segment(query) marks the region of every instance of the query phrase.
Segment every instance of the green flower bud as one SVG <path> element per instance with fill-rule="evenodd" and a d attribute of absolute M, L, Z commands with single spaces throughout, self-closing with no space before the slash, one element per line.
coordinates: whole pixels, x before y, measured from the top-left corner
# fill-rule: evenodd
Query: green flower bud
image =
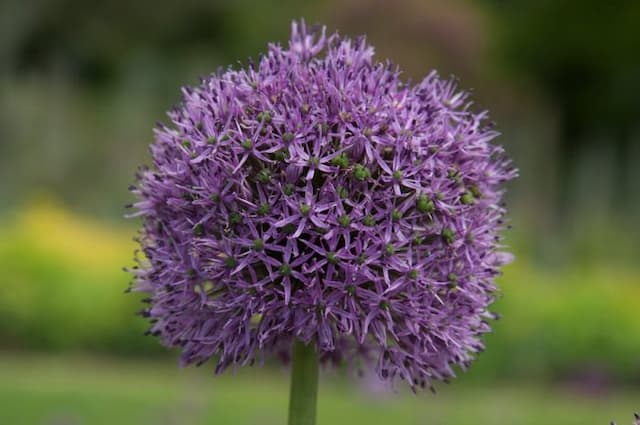
<path fill-rule="evenodd" d="M 327 261 L 332 264 L 337 264 L 338 260 L 337 258 L 337 254 L 334 252 L 328 252 L 327 255 Z"/>
<path fill-rule="evenodd" d="M 459 170 L 453 168 L 448 171 L 448 177 L 454 181 L 454 182 L 459 183 L 460 181 L 460 174 Z"/>
<path fill-rule="evenodd" d="M 369 214 L 370 215 L 365 216 L 363 220 L 363 224 L 366 226 L 371 227 L 375 225 L 375 220 L 373 216 Z"/>
<path fill-rule="evenodd" d="M 474 184 L 469 187 L 469 190 L 474 197 L 477 198 L 481 198 L 482 196 L 482 194 L 479 188 L 476 184 Z"/>
<path fill-rule="evenodd" d="M 300 213 L 304 216 L 307 216 L 310 212 L 311 208 L 308 204 L 302 203 L 301 202 L 299 209 L 300 209 Z"/>
<path fill-rule="evenodd" d="M 474 200 L 474 197 L 472 193 L 470 192 L 466 192 L 462 194 L 460 198 L 461 203 L 465 205 L 469 205 L 473 204 Z"/>
<path fill-rule="evenodd" d="M 387 255 L 393 255 L 395 252 L 395 247 L 390 243 L 385 246 L 385 251 Z"/>
<path fill-rule="evenodd" d="M 293 133 L 287 132 L 288 133 L 284 133 L 282 137 L 283 142 L 288 143 L 290 143 L 294 138 L 295 137 Z"/>
<path fill-rule="evenodd" d="M 193 235 L 197 237 L 200 237 L 204 235 L 204 227 L 202 223 L 197 223 L 193 228 Z"/>
<path fill-rule="evenodd" d="M 280 268 L 280 273 L 285 276 L 290 276 L 292 271 L 290 265 L 285 263 L 286 264 L 282 264 Z"/>
<path fill-rule="evenodd" d="M 351 221 L 350 217 L 347 215 L 343 215 L 338 218 L 338 220 L 339 224 L 343 227 L 347 227 L 350 225 Z"/>
<path fill-rule="evenodd" d="M 283 234 L 291 234 L 295 232 L 296 231 L 296 227 L 295 225 L 290 223 L 282 227 L 282 230 L 281 230 Z"/>
<path fill-rule="evenodd" d="M 271 112 L 267 111 L 264 111 L 257 114 L 257 117 L 259 121 L 262 121 L 266 123 L 270 123 L 272 120 L 272 116 Z"/>
<path fill-rule="evenodd" d="M 243 148 L 247 150 L 251 150 L 253 147 L 253 143 L 251 139 L 244 139 L 241 144 Z"/>
<path fill-rule="evenodd" d="M 263 168 L 258 172 L 256 177 L 259 182 L 263 184 L 268 184 L 271 178 L 271 170 L 267 168 Z"/>
<path fill-rule="evenodd" d="M 442 231 L 441 235 L 444 240 L 447 244 L 452 244 L 455 240 L 455 232 L 450 228 L 444 228 Z"/>
<path fill-rule="evenodd" d="M 232 212 L 231 212 L 229 216 L 229 220 L 230 224 L 235 225 L 239 224 L 242 222 L 242 218 L 241 214 L 236 211 Z"/>
<path fill-rule="evenodd" d="M 237 260 L 232 256 L 227 256 L 225 259 L 225 266 L 228 268 L 232 268 L 236 267 L 237 263 Z"/>
<path fill-rule="evenodd" d="M 270 206 L 267 202 L 263 203 L 259 206 L 257 211 L 259 215 L 263 216 L 268 214 L 270 211 Z"/>
<path fill-rule="evenodd" d="M 280 149 L 274 153 L 274 158 L 278 161 L 285 161 L 289 156 L 288 151 L 285 149 Z"/>
<path fill-rule="evenodd" d="M 360 164 L 356 164 L 353 170 L 353 174 L 355 178 L 361 181 L 365 180 L 371 176 L 371 174 L 368 168 Z"/>
<path fill-rule="evenodd" d="M 344 169 L 349 167 L 349 159 L 346 153 L 341 153 L 341 154 L 335 157 L 331 160 L 331 164 L 340 168 Z"/>
<path fill-rule="evenodd" d="M 294 193 L 295 187 L 294 185 L 290 183 L 286 183 L 283 187 L 283 192 L 286 196 L 290 196 Z"/>
<path fill-rule="evenodd" d="M 417 210 L 422 213 L 429 213 L 434 211 L 435 207 L 433 201 L 426 196 L 424 195 L 420 195 L 417 197 L 416 206 Z"/>

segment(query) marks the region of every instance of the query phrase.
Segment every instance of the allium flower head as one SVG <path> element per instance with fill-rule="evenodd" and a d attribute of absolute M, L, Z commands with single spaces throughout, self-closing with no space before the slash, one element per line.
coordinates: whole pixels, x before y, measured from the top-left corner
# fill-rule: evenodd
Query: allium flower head
<path fill-rule="evenodd" d="M 486 113 L 471 113 L 468 96 L 433 72 L 415 86 L 401 81 L 397 67 L 373 61 L 373 48 L 362 38 L 351 40 L 294 22 L 288 48 L 271 43 L 266 54 L 245 69 L 221 71 L 202 80 L 198 87 L 183 89 L 183 102 L 169 114 L 171 126 L 158 126 L 152 146 L 153 166 L 138 173 L 136 209 L 145 221 L 140 241 L 145 255 L 136 271 L 136 290 L 148 293 L 149 307 L 142 312 L 153 322 L 149 331 L 171 347 L 181 347 L 181 360 L 185 365 L 215 359 L 218 373 L 230 366 L 250 364 L 268 354 L 286 354 L 295 338 L 314 345 L 324 362 L 358 365 L 371 361 L 381 379 L 404 378 L 415 389 L 454 376 L 454 365 L 466 368 L 483 346 L 480 336 L 490 330 L 488 308 L 495 296 L 494 278 L 509 255 L 499 252 L 503 213 L 501 185 L 517 174 L 492 140 L 497 134 L 486 121 Z"/>

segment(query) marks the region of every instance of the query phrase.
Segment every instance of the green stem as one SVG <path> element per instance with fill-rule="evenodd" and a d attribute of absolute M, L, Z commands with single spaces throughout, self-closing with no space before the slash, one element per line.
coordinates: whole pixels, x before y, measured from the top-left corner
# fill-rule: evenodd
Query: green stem
<path fill-rule="evenodd" d="M 291 380 L 289 408 L 289 425 L 315 425 L 316 421 L 316 406 L 318 382 L 318 355 L 314 348 L 313 344 L 305 345 L 303 342 L 296 340 L 293 347 L 293 362 Z"/>

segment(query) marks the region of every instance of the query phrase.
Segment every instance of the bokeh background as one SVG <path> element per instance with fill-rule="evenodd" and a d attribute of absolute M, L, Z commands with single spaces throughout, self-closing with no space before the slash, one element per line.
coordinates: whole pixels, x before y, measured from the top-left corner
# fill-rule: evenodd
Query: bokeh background
<path fill-rule="evenodd" d="M 500 279 L 503 295 L 493 309 L 504 316 L 486 340 L 487 349 L 470 371 L 432 396 L 384 392 L 373 379 L 354 380 L 342 371 L 323 373 L 319 403 L 319 424 L 607 424 L 612 418 L 626 424 L 640 407 L 640 105 L 640 1 L 559 0 L 332 0 L 328 1 L 110 0 L 1 0 L 0 13 L 0 424 L 80 425 L 85 424 L 284 424 L 288 392 L 287 370 L 274 364 L 213 377 L 212 367 L 177 369 L 174 355 L 142 335 L 146 324 L 133 314 L 139 307 L 137 296 L 123 294 L 130 278 L 121 268 L 132 263 L 136 222 L 123 219 L 124 205 L 132 201 L 127 189 L 139 164 L 147 162 L 153 126 L 180 97 L 179 88 L 220 67 L 257 57 L 269 41 L 286 42 L 291 19 L 303 17 L 350 35 L 367 34 L 380 59 L 389 58 L 403 67 L 407 79 L 417 80 L 433 68 L 460 78 L 462 87 L 474 90 L 477 108 L 488 108 L 503 134 L 500 138 L 522 173 L 509 187 L 511 229 L 506 238 L 517 258 Z"/>

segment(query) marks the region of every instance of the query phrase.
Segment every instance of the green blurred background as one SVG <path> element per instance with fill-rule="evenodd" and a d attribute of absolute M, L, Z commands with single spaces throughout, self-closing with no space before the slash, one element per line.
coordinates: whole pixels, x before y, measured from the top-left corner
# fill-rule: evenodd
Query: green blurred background
<path fill-rule="evenodd" d="M 460 78 L 463 88 L 472 88 L 478 108 L 488 108 L 503 134 L 501 139 L 522 173 L 508 188 L 512 229 L 506 237 L 517 258 L 500 279 L 503 295 L 493 309 L 504 316 L 486 340 L 487 350 L 468 372 L 433 396 L 386 392 L 372 379 L 354 380 L 342 371 L 323 373 L 319 405 L 319 424 L 607 424 L 612 418 L 626 424 L 640 405 L 640 256 L 640 1 L 554 0 L 377 0 L 285 1 L 149 0 L 4 0 L 0 2 L 0 336 L 0 424 L 281 424 L 286 420 L 288 371 L 276 365 L 213 377 L 213 368 L 177 369 L 175 356 L 142 335 L 146 324 L 133 314 L 139 307 L 136 296 L 122 294 L 130 278 L 120 267 L 132 264 L 136 222 L 122 219 L 137 165 L 148 162 L 152 127 L 180 97 L 179 88 L 220 67 L 260 55 L 268 41 L 287 42 L 290 20 L 302 17 L 350 35 L 367 34 L 380 59 L 389 58 L 403 67 L 407 77 L 416 80 L 433 68 Z"/>

